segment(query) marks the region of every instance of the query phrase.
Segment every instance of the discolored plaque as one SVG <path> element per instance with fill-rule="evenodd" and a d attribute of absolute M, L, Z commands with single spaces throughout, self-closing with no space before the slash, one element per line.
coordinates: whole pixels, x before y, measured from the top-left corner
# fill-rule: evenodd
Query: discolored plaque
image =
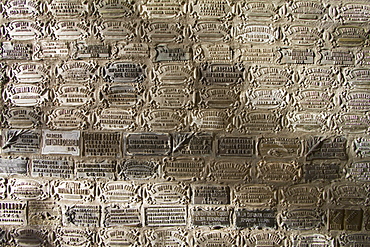
<path fill-rule="evenodd" d="M 239 137 L 223 136 L 217 138 L 217 155 L 222 156 L 234 156 L 241 157 L 239 156 L 247 157 L 251 157 L 254 155 L 255 151 L 255 142 L 253 138 L 251 137 Z"/>
<path fill-rule="evenodd" d="M 232 210 L 227 208 L 203 208 L 197 207 L 192 209 L 192 216 L 191 214 L 192 221 L 192 225 L 200 227 L 200 226 L 217 227 L 226 227 L 230 226 L 231 216 Z"/>
<path fill-rule="evenodd" d="M 273 229 L 277 227 L 276 212 L 277 211 L 273 209 L 271 210 L 254 210 L 240 209 L 235 212 L 236 222 L 235 220 L 236 227 L 241 228 L 269 228 Z"/>
<path fill-rule="evenodd" d="M 120 156 L 121 152 L 120 144 L 121 142 L 121 134 L 117 132 L 83 132 L 83 151 L 84 155 L 89 156 L 106 156 L 115 157 Z"/>
<path fill-rule="evenodd" d="M 163 158 L 162 173 L 165 178 L 180 180 L 199 180 L 205 176 L 205 169 L 206 167 L 204 159 L 200 158 L 196 158 L 176 157 L 176 158 L 172 157 L 172 158 Z"/>
<path fill-rule="evenodd" d="M 230 190 L 229 186 L 221 185 L 205 185 L 207 184 L 201 185 L 198 184 L 193 186 L 193 203 L 196 204 L 204 204 L 221 205 L 230 204 Z"/>
<path fill-rule="evenodd" d="M 70 179 L 74 177 L 74 162 L 70 159 L 58 157 L 50 156 L 39 156 L 41 157 L 36 157 L 32 159 L 31 166 L 31 175 L 34 177 L 50 177 Z"/>
<path fill-rule="evenodd" d="M 22 129 L 10 129 L 3 132 L 2 152 L 7 153 L 38 153 L 40 150 L 40 138 L 41 134 L 38 130 Z"/>
<path fill-rule="evenodd" d="M 101 206 L 93 205 L 75 204 L 73 205 L 66 205 L 62 208 L 63 216 L 63 225 L 68 226 L 73 226 L 94 227 L 99 227 L 100 225 L 100 220 Z"/>
<path fill-rule="evenodd" d="M 6 158 L 0 158 L 0 174 L 27 174 L 29 160 L 24 158 L 18 157 L 20 158 L 14 158 L 10 159 Z"/>

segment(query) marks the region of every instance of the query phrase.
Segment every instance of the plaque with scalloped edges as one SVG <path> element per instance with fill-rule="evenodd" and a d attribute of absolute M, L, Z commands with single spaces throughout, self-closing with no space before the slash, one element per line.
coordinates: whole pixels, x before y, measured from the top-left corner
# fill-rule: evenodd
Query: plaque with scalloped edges
<path fill-rule="evenodd" d="M 86 228 L 66 227 L 61 227 L 57 229 L 55 233 L 56 233 L 57 241 L 61 244 L 65 246 L 76 246 L 80 247 L 85 246 L 91 246 L 94 242 L 95 237 L 95 233 L 93 231 Z"/>
<path fill-rule="evenodd" d="M 184 10 L 183 8 L 184 2 L 180 0 L 175 0 L 171 1 L 165 0 L 146 0 L 142 6 L 142 11 L 141 13 L 142 17 L 147 18 L 169 19 L 171 19 L 181 15 L 182 14 Z"/>
<path fill-rule="evenodd" d="M 205 176 L 205 171 L 206 167 L 204 159 L 200 158 L 174 157 L 169 158 L 164 158 L 162 166 L 162 176 L 167 179 L 182 180 L 199 180 Z"/>
<path fill-rule="evenodd" d="M 128 180 L 135 179 L 148 179 L 153 178 L 157 176 L 158 164 L 158 163 L 152 160 L 129 159 L 124 161 L 118 167 L 118 176 L 122 179 Z"/>
<path fill-rule="evenodd" d="M 105 244 L 109 246 L 139 246 L 141 245 L 140 238 L 140 233 L 137 229 L 125 228 L 114 228 L 112 229 L 108 228 L 106 229 L 102 229 L 99 233 L 101 239 L 99 240 L 104 244 Z"/>
<path fill-rule="evenodd" d="M 44 200 L 48 198 L 49 196 L 49 185 L 48 181 L 39 180 L 33 179 L 29 179 L 13 178 L 8 181 L 8 185 L 10 186 L 9 193 L 9 197 L 14 200 Z"/>
<path fill-rule="evenodd" d="M 11 18 L 28 18 L 36 16 L 40 14 L 40 3 L 39 1 L 29 0 L 22 1 L 14 0 L 9 0 L 2 6 L 4 9 L 4 17 Z"/>
<path fill-rule="evenodd" d="M 271 207 L 277 204 L 277 198 L 278 194 L 276 189 L 270 186 L 263 184 L 236 184 L 232 191 L 233 198 L 232 203 L 240 207 Z"/>
<path fill-rule="evenodd" d="M 323 188 L 317 186 L 305 184 L 301 184 L 297 185 L 291 186 L 281 189 L 281 204 L 290 207 L 308 207 L 308 208 L 321 206 L 324 200 L 324 193 Z"/>
<path fill-rule="evenodd" d="M 79 201 L 84 201 L 88 202 L 94 200 L 95 196 L 95 184 L 90 181 L 84 180 L 86 181 L 55 181 L 53 184 L 52 190 L 53 196 L 56 200 Z"/>
<path fill-rule="evenodd" d="M 300 156 L 303 150 L 302 142 L 299 138 L 277 137 L 267 137 L 267 136 L 258 140 L 258 155 L 262 157 L 271 158 L 288 158 L 288 157 L 292 158 Z"/>
<path fill-rule="evenodd" d="M 212 181 L 222 182 L 239 181 L 251 181 L 251 165 L 243 160 L 234 160 L 230 161 L 230 160 L 223 159 L 219 160 L 212 161 L 209 166 L 209 170 L 207 178 Z"/>
<path fill-rule="evenodd" d="M 159 247 L 172 246 L 177 247 L 184 246 L 188 246 L 189 241 L 188 236 L 188 232 L 183 228 L 177 227 L 179 228 L 157 229 L 148 229 L 144 231 L 145 241 L 145 243 L 149 243 L 154 245 L 155 246 Z"/>
<path fill-rule="evenodd" d="M 101 202 L 108 203 L 121 203 L 128 204 L 142 201 L 141 192 L 141 186 L 135 183 L 123 181 L 110 181 L 108 182 L 102 182 L 98 184 L 99 197 Z"/>
<path fill-rule="evenodd" d="M 48 99 L 47 89 L 45 89 L 43 85 L 37 84 L 22 84 L 8 83 L 3 93 L 3 98 L 4 102 L 11 104 L 9 105 L 24 107 L 28 107 L 30 106 L 35 107 L 42 106 Z"/>
<path fill-rule="evenodd" d="M 152 184 L 150 183 L 145 187 L 144 194 L 147 197 L 143 199 L 147 202 L 145 203 L 158 205 L 165 204 L 187 204 L 190 199 L 190 195 L 189 188 L 186 184 L 179 182 L 181 183 L 162 183 Z"/>
<path fill-rule="evenodd" d="M 239 243 L 236 232 L 233 232 L 221 230 L 202 230 L 200 229 L 195 231 L 195 238 L 194 240 L 196 245 L 201 247 L 212 246 L 223 246 L 227 247 L 238 246 Z"/>
<path fill-rule="evenodd" d="M 260 161 L 257 165 L 257 178 L 262 181 L 272 183 L 280 183 L 278 182 L 287 183 L 298 182 L 302 176 L 302 169 L 301 165 L 294 161 L 288 162 L 272 162 Z"/>
<path fill-rule="evenodd" d="M 34 247 L 38 246 L 47 245 L 46 246 L 50 244 L 49 242 L 48 231 L 44 229 L 36 229 L 32 227 L 23 227 L 21 228 L 13 229 L 9 232 L 12 239 L 16 246 L 27 246 Z"/>
<path fill-rule="evenodd" d="M 44 26 L 41 22 L 37 21 L 27 20 L 14 20 L 5 24 L 5 27 L 7 31 L 6 36 L 7 38 L 11 40 L 22 41 L 34 40 L 39 39 L 41 38 L 44 32 L 43 27 Z"/>

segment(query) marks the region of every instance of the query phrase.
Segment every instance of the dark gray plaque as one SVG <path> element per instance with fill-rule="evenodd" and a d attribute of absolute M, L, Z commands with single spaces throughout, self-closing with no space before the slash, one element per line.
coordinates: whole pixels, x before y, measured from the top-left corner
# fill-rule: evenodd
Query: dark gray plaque
<path fill-rule="evenodd" d="M 219 185 L 209 185 L 203 184 L 205 185 L 194 185 L 193 188 L 193 203 L 196 204 L 206 204 L 219 205 L 230 204 L 230 190 L 229 186 Z"/>
<path fill-rule="evenodd" d="M 185 226 L 187 221 L 186 219 L 187 217 L 187 210 L 186 206 L 162 206 L 164 207 L 156 206 L 157 207 L 152 206 L 144 208 L 145 224 L 147 226 L 152 227 L 163 226 L 161 227 L 172 226 Z"/>
<path fill-rule="evenodd" d="M 10 129 L 5 131 L 5 134 L 3 131 L 3 142 L 2 151 L 5 153 L 38 153 L 40 149 L 40 141 L 41 133 L 37 130 L 31 130 L 23 129 L 19 130 L 15 129 Z"/>
<path fill-rule="evenodd" d="M 74 226 L 99 227 L 100 223 L 100 214 L 101 208 L 100 206 L 90 205 L 77 204 L 75 205 L 66 205 L 63 209 L 63 215 L 64 217 L 63 222 L 65 225 Z"/>
<path fill-rule="evenodd" d="M 316 136 L 306 140 L 306 160 L 332 159 L 347 160 L 346 145 L 347 141 L 345 137 L 341 136 L 336 137 L 332 138 L 328 138 L 320 137 Z"/>
<path fill-rule="evenodd" d="M 155 177 L 157 174 L 158 165 L 157 163 L 152 161 L 144 160 L 129 159 L 129 160 L 124 161 L 118 168 L 118 174 L 120 178 L 127 179 L 147 179 Z"/>
<path fill-rule="evenodd" d="M 83 135 L 83 152 L 85 156 L 106 156 L 115 157 L 120 156 L 121 150 L 120 146 L 121 140 L 121 134 L 116 132 L 93 132 L 87 133 L 86 131 Z"/>
<path fill-rule="evenodd" d="M 137 133 L 133 134 L 128 134 L 125 139 L 125 153 L 128 155 L 168 155 L 171 150 L 171 139 L 169 134 L 142 133 Z"/>
<path fill-rule="evenodd" d="M 123 207 L 119 205 L 113 205 L 105 207 L 104 212 L 103 226 L 106 227 L 121 226 L 119 227 L 126 226 L 141 226 L 141 221 L 140 210 L 138 207 L 134 207 L 128 206 Z"/>
<path fill-rule="evenodd" d="M 242 137 L 238 136 L 240 137 L 221 137 L 217 138 L 217 155 L 222 156 L 236 156 L 251 157 L 255 153 L 254 140 L 252 137 Z"/>
<path fill-rule="evenodd" d="M 202 133 L 177 133 L 173 134 L 173 148 L 172 150 L 173 154 L 190 155 L 208 155 L 212 154 L 213 150 L 213 137 L 211 133 L 206 133 L 200 132 Z"/>
<path fill-rule="evenodd" d="M 273 229 L 277 227 L 276 210 L 252 210 L 243 209 L 235 211 L 236 219 L 235 223 L 237 227 L 242 228 L 273 228 Z"/>
<path fill-rule="evenodd" d="M 50 245 L 49 241 L 48 240 L 48 232 L 45 230 L 41 229 L 37 229 L 29 227 L 23 227 L 25 228 L 21 228 L 13 229 L 10 233 L 17 247 L 18 246 L 26 246 L 33 247 L 42 246 L 46 246 Z"/>
<path fill-rule="evenodd" d="M 334 163 L 336 162 L 331 163 L 327 162 L 318 162 L 314 163 L 310 163 L 305 165 L 304 168 L 304 176 L 305 180 L 309 182 L 311 181 L 318 180 L 329 181 L 337 179 L 339 179 L 341 175 L 340 174 L 341 167 L 340 163 Z"/>
<path fill-rule="evenodd" d="M 220 227 L 226 227 L 230 226 L 230 219 L 232 211 L 229 209 L 223 209 L 217 208 L 219 209 L 211 208 L 195 208 L 197 209 L 193 209 L 192 216 L 192 224 L 195 226 L 199 226 Z"/>
<path fill-rule="evenodd" d="M 330 209 L 328 212 L 328 229 L 331 230 L 341 230 L 356 231 L 360 231 L 362 227 L 363 215 L 363 210 L 359 209 Z"/>
<path fill-rule="evenodd" d="M 2 59 L 17 60 L 31 60 L 32 52 L 32 45 L 30 44 L 21 43 L 3 42 L 2 45 L 2 50 L 0 56 Z"/>
<path fill-rule="evenodd" d="M 29 161 L 28 159 L 18 158 L 14 159 L 0 158 L 0 174 L 26 174 Z"/>
<path fill-rule="evenodd" d="M 74 177 L 74 164 L 72 160 L 64 158 L 47 156 L 43 156 L 41 157 L 34 158 L 32 159 L 31 170 L 31 175 L 35 177 L 52 177 L 70 179 Z"/>

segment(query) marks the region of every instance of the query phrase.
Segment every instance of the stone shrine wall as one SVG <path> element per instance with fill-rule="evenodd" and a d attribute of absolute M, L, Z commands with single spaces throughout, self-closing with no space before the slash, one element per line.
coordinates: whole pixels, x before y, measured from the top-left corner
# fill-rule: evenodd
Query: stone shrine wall
<path fill-rule="evenodd" d="M 311 0 L 261 1 L 193 0 L 49 0 L 3 0 L 1 5 L 0 35 L 1 125 L 0 190 L 0 246 L 61 246 L 65 247 L 152 246 L 249 246 L 334 247 L 369 246 L 370 240 L 370 38 L 370 1 Z"/>

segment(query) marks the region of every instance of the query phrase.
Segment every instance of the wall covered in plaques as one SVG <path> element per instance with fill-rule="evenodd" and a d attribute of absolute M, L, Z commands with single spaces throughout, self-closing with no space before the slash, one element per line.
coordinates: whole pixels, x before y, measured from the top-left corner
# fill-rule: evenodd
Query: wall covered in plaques
<path fill-rule="evenodd" d="M 370 1 L 344 0 L 231 1 L 223 0 L 49 0 L 2 0 L 1 5 L 0 34 L 1 126 L 0 187 L 0 246 L 60 246 L 64 247 L 153 246 L 248 246 L 333 247 L 370 246 L 370 49 L 369 45 Z"/>

